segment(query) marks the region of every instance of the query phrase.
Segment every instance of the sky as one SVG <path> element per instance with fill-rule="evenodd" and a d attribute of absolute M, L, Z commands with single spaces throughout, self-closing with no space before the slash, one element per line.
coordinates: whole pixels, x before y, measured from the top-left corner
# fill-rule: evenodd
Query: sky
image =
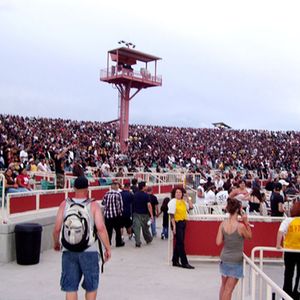
<path fill-rule="evenodd" d="M 99 80 L 100 70 L 106 67 L 107 51 L 119 47 L 118 40 L 135 43 L 137 50 L 161 57 L 158 66 L 158 74 L 162 76 L 163 86 L 143 90 L 130 101 L 130 124 L 137 124 L 191 127 L 212 127 L 212 123 L 222 121 L 237 129 L 300 130 L 300 32 L 300 1 L 256 0 L 249 1 L 239 0 L 160 1 L 120 0 L 111 1 L 89 0 L 0 0 L 0 113 L 106 122 L 118 118 L 118 92 L 110 85 Z"/>

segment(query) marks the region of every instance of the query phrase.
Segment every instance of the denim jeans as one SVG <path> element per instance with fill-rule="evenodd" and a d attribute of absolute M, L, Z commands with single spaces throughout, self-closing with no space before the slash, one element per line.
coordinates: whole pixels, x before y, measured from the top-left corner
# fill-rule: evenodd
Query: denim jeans
<path fill-rule="evenodd" d="M 153 217 L 153 220 L 151 224 L 151 232 L 153 237 L 155 237 L 157 235 L 156 226 L 156 219 L 157 218 Z"/>

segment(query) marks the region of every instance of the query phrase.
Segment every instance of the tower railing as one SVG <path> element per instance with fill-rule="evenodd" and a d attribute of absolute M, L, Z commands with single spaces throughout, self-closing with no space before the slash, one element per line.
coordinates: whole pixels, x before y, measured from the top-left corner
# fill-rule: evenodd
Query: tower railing
<path fill-rule="evenodd" d="M 129 78 L 141 81 L 150 82 L 160 85 L 162 84 L 162 76 L 160 75 L 153 75 L 148 71 L 143 71 L 143 67 L 140 72 L 129 69 L 123 68 L 119 69 L 121 70 L 114 69 L 116 68 L 112 68 L 108 71 L 107 69 L 102 69 L 100 73 L 100 79 L 103 80 L 111 79 L 116 78 L 123 78 L 121 77 Z"/>

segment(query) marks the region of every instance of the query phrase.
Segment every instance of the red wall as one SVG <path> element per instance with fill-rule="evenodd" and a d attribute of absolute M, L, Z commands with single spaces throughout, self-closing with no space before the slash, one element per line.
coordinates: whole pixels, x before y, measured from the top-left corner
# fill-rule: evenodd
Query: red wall
<path fill-rule="evenodd" d="M 36 197 L 34 196 L 23 196 L 19 197 L 11 197 L 10 200 L 10 213 L 17 213 L 36 209 Z"/>
<path fill-rule="evenodd" d="M 65 198 L 65 193 L 58 193 L 56 194 L 48 194 L 40 195 L 40 208 L 45 208 L 58 207 L 60 204 Z"/>
<path fill-rule="evenodd" d="M 195 221 L 191 220 L 187 222 L 185 242 L 185 248 L 187 255 L 210 256 L 219 256 L 222 250 L 222 246 L 217 246 L 215 241 L 220 221 L 211 221 L 203 220 Z M 252 229 L 252 234 L 253 236 L 251 240 L 246 240 L 244 246 L 244 251 L 246 255 L 250 256 L 252 248 L 259 246 L 263 246 L 276 247 L 276 241 L 277 233 L 280 223 L 281 222 L 250 222 L 255 225 Z M 264 257 L 281 257 L 283 253 L 273 252 L 265 252 Z"/>

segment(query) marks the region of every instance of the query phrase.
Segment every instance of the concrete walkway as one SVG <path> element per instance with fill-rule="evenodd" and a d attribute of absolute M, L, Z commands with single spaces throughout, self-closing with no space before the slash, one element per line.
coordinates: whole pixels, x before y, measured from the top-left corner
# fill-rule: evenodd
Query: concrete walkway
<path fill-rule="evenodd" d="M 190 262 L 197 268 L 193 270 L 182 269 L 167 265 L 167 241 L 156 237 L 150 245 L 143 244 L 141 248 L 135 248 L 135 242 L 125 237 L 126 247 L 112 249 L 112 258 L 105 266 L 104 272 L 101 276 L 99 293 L 97 299 L 108 300 L 165 300 L 172 296 L 172 300 L 195 299 L 213 300 L 218 299 L 218 292 L 220 280 L 217 263 Z M 64 299 L 65 295 L 60 290 L 59 282 L 60 276 L 60 264 L 61 254 L 52 250 L 41 253 L 40 264 L 29 266 L 22 266 L 15 263 L 0 264 L 0 300 L 45 300 Z M 283 269 L 281 265 L 266 267 L 268 275 L 276 275 L 276 282 L 281 285 L 282 283 Z M 84 294 L 81 289 L 79 299 L 84 299 Z"/>

